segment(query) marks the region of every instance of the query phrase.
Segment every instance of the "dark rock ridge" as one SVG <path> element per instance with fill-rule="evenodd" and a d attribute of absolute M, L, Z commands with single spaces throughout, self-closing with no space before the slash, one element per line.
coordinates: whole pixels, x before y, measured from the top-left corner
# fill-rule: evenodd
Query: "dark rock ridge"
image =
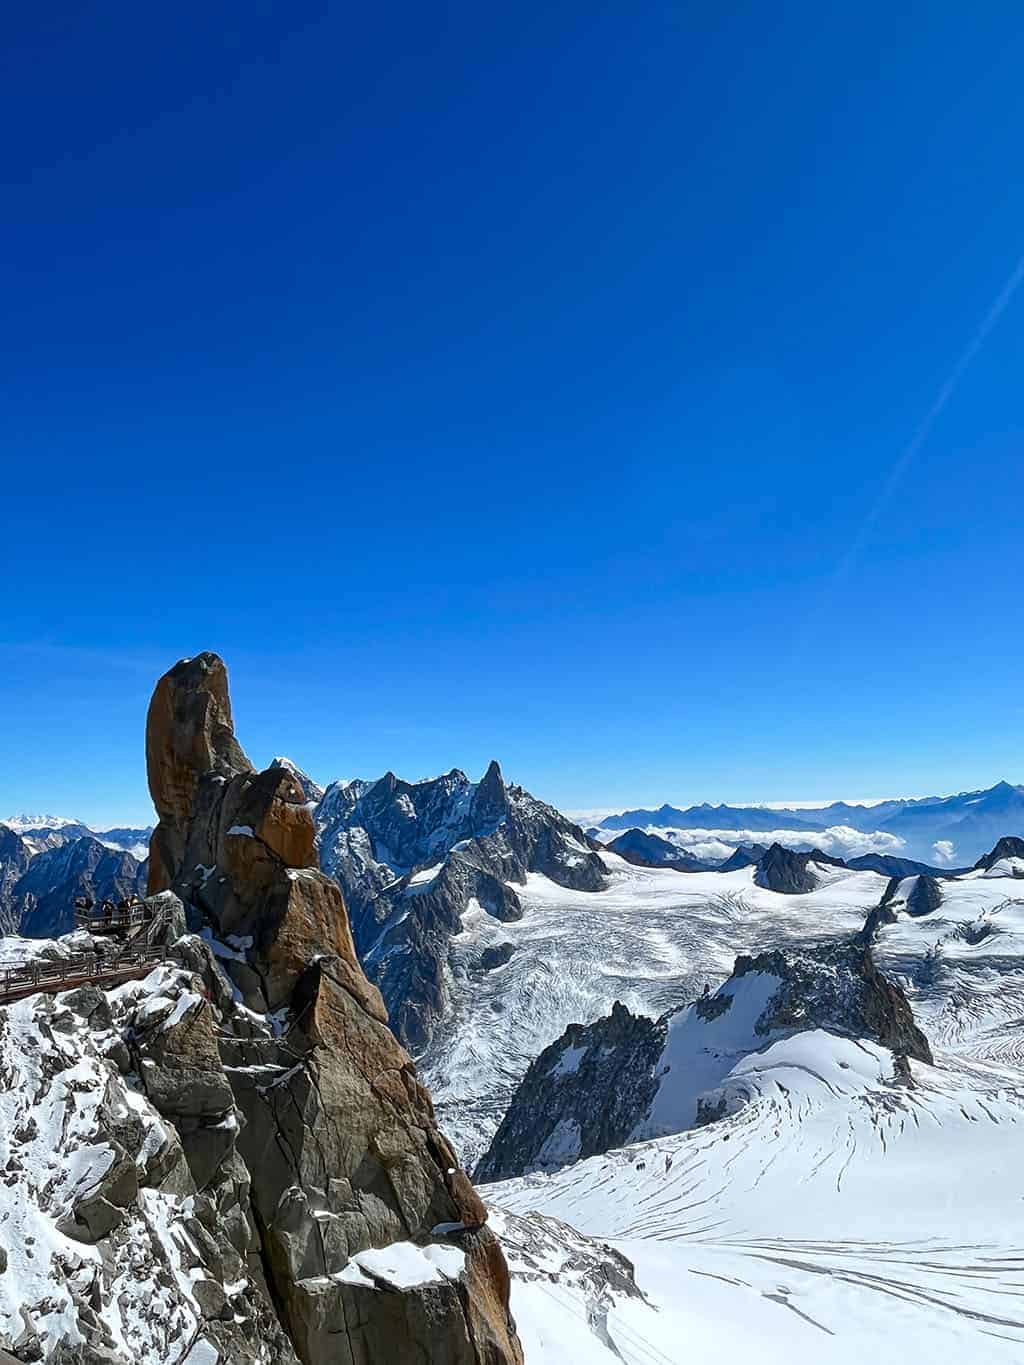
<path fill-rule="evenodd" d="M 17 906 L 16 886 L 28 868 L 33 855 L 31 849 L 17 833 L 5 825 L 0 825 L 0 930 L 4 933 L 16 932 L 20 919 L 20 910 Z"/>
<path fill-rule="evenodd" d="M 900 878 L 923 874 L 936 878 L 944 878 L 958 875 L 968 869 L 941 868 L 909 858 L 877 853 L 869 853 L 845 859 L 847 868 L 859 871 L 873 871 L 891 878 Z"/>
<path fill-rule="evenodd" d="M 635 828 L 626 831 L 605 845 L 608 851 L 614 853 L 635 865 L 657 868 L 668 867 L 684 872 L 709 871 L 713 865 L 703 861 L 688 851 L 659 836 Z"/>
<path fill-rule="evenodd" d="M 146 867 L 128 852 L 108 848 L 91 835 L 50 848 L 34 857 L 12 890 L 11 907 L 17 921 L 18 932 L 31 937 L 53 937 L 71 932 L 74 928 L 73 901 L 76 896 L 87 896 L 95 900 L 117 899 L 146 892 Z"/>
<path fill-rule="evenodd" d="M 884 906 L 902 900 L 906 913 L 915 917 L 930 914 L 941 907 L 943 896 L 940 883 L 932 876 L 925 874 L 921 874 L 906 878 L 892 878 L 888 884 L 882 900 Z"/>
<path fill-rule="evenodd" d="M 996 863 L 1006 859 L 1024 859 L 1024 838 L 1013 836 L 1002 836 L 990 852 L 979 858 L 974 867 L 979 869 L 990 870 Z"/>
<path fill-rule="evenodd" d="M 486 1211 L 435 1122 L 429 1094 L 418 1081 L 412 1062 L 389 1029 L 381 995 L 362 972 L 339 885 L 316 867 L 312 810 L 297 776 L 282 766 L 256 773 L 234 736 L 225 665 L 212 653 L 176 664 L 157 684 L 147 722 L 147 763 L 151 794 L 160 818 L 151 842 L 150 890 L 174 889 L 190 906 L 247 1008 L 216 1041 L 235 1104 L 245 1118 L 237 1150 L 252 1180 L 251 1204 L 270 1291 L 299 1358 L 307 1365 L 374 1365 L 379 1361 L 435 1361 L 463 1365 L 520 1365 L 522 1356 L 508 1308 L 508 1272 L 500 1247 L 486 1226 Z M 441 1246 L 462 1268 L 404 1288 L 367 1271 L 359 1255 L 398 1243 Z M 491 821 L 495 782 L 474 797 L 480 823 Z M 202 1087 L 214 1107 L 225 1098 L 213 1082 Z M 204 1148 L 195 1160 L 214 1159 Z"/>
<path fill-rule="evenodd" d="M 718 870 L 722 872 L 731 872 L 749 866 L 756 865 L 768 851 L 767 846 L 756 844 L 738 846 L 732 854 L 718 866 Z"/>
<path fill-rule="evenodd" d="M 754 881 L 757 886 L 784 894 L 805 894 L 814 890 L 818 883 L 809 865 L 813 863 L 842 867 L 846 865 L 841 860 L 833 858 L 816 849 L 809 852 L 795 852 L 774 842 L 759 860 L 756 866 Z"/>
<path fill-rule="evenodd" d="M 321 867 L 339 882 L 349 907 L 354 939 L 368 976 L 379 987 L 397 1036 L 415 1052 L 424 1049 L 445 1003 L 445 973 L 450 939 L 460 931 L 462 915 L 473 901 L 498 921 L 519 919 L 522 908 L 513 884 L 525 882 L 528 871 L 543 874 L 561 886 L 592 892 L 604 889 L 607 869 L 579 827 L 520 787 L 505 784 L 498 764 L 493 761 L 477 784 L 458 769 L 432 780 L 410 784 L 390 773 L 376 782 L 334 783 L 327 790 L 316 812 Z"/>
<path fill-rule="evenodd" d="M 633 1013 L 616 1001 L 610 1015 L 589 1025 L 573 1024 L 530 1065 L 489 1148 L 474 1171 L 477 1181 L 496 1181 L 519 1175 L 534 1167 L 562 1165 L 557 1144 L 559 1133 L 570 1123 L 580 1135 L 567 1159 L 574 1160 L 601 1153 L 627 1142 L 640 1116 L 648 1109 L 658 1089 L 656 1069 L 665 1046 L 668 1015 L 656 1021 Z"/>
<path fill-rule="evenodd" d="M 773 950 L 753 956 L 741 955 L 735 961 L 733 980 L 755 971 L 780 977 L 783 983 L 754 1027 L 759 1035 L 780 1029 L 800 1030 L 818 1028 L 876 1041 L 894 1053 L 932 1064 L 932 1055 L 926 1037 L 914 1022 L 912 1009 L 901 988 L 880 973 L 869 950 L 858 942 L 844 942 L 800 950 Z"/>
<path fill-rule="evenodd" d="M 961 874 L 950 870 L 938 876 L 925 872 L 908 876 L 893 876 L 887 885 L 880 902 L 868 915 L 859 940 L 870 945 L 881 927 L 896 922 L 900 912 L 916 917 L 928 915 L 941 907 L 943 894 L 942 881 Z M 987 871 L 1003 860 L 1024 859 L 1024 839 L 1014 836 L 1003 836 L 988 853 L 979 858 L 975 866 L 976 870 Z"/>
<path fill-rule="evenodd" d="M 663 1014 L 657 1021 L 636 1016 L 617 1003 L 612 1015 L 587 1026 L 573 1025 L 535 1060 L 517 1090 L 490 1147 L 476 1168 L 477 1179 L 489 1181 L 512 1178 L 535 1170 L 549 1170 L 654 1134 L 646 1125 L 661 1086 L 687 1088 L 689 1076 L 667 1063 L 670 1028 L 685 1027 L 692 1036 L 693 1056 L 722 1055 L 722 1080 L 738 1059 L 733 1038 L 719 1055 L 716 1024 L 728 1015 L 743 979 L 761 973 L 780 980 L 754 1024 L 748 1050 L 755 1052 L 787 1036 L 814 1028 L 878 1043 L 894 1052 L 896 1071 L 906 1070 L 906 1057 L 931 1063 L 930 1049 L 901 990 L 879 972 L 865 944 L 854 940 L 801 949 L 790 948 L 737 958 L 732 976 L 712 994 Z M 693 1126 L 721 1118 L 724 1111 L 716 1101 L 695 1095 Z"/>
<path fill-rule="evenodd" d="M 879 904 L 869 914 L 858 940 L 867 946 L 872 943 L 879 928 L 884 925 L 895 923 L 900 912 L 919 918 L 932 913 L 942 905 L 942 891 L 940 882 L 926 873 L 907 877 L 892 877 L 888 883 Z"/>

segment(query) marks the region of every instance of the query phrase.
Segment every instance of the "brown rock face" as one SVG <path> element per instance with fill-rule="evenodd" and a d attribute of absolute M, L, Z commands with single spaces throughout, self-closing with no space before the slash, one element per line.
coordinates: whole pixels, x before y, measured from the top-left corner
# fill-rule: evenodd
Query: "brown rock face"
<path fill-rule="evenodd" d="M 221 1031 L 218 1048 L 237 1105 L 246 1119 L 237 1144 L 252 1181 L 250 1197 L 271 1289 L 299 1357 L 307 1365 L 367 1365 L 414 1360 L 449 1365 L 521 1365 L 522 1354 L 509 1312 L 508 1271 L 500 1246 L 487 1228 L 484 1207 L 435 1122 L 430 1098 L 389 1027 L 381 996 L 362 973 L 339 886 L 316 869 L 312 814 L 294 777 L 282 768 L 255 773 L 233 735 L 225 665 L 216 655 L 204 654 L 175 666 L 158 684 L 149 711 L 146 746 L 150 788 L 160 819 L 151 844 L 151 890 L 171 887 L 202 914 L 219 940 L 232 939 L 224 964 L 249 1009 L 274 1020 Z M 462 1253 L 461 1270 L 406 1288 L 372 1281 L 351 1258 L 399 1242 L 445 1245 Z M 163 1042 L 159 1065 L 179 1067 L 187 1063 L 188 1037 Z M 196 1073 L 215 1073 L 197 1054 Z M 206 1149 L 189 1154 L 198 1167 Z"/>
<path fill-rule="evenodd" d="M 252 767 L 234 736 L 226 670 L 222 660 L 213 653 L 204 653 L 193 659 L 182 660 L 159 681 L 147 713 L 146 753 L 149 790 L 160 820 L 151 840 L 149 894 L 169 888 L 184 854 L 185 836 L 191 820 L 198 784 L 207 775 L 229 776 L 242 771 L 252 772 Z"/>

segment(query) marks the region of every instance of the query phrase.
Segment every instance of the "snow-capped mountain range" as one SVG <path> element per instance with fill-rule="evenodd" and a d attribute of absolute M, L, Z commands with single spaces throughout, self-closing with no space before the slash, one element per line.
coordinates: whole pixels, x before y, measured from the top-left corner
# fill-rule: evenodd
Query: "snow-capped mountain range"
<path fill-rule="evenodd" d="M 83 837 L 91 837 L 107 847 L 128 852 L 140 862 L 148 856 L 148 841 L 153 827 L 120 827 L 98 830 L 79 820 L 62 816 L 21 814 L 0 819 L 0 824 L 18 835 L 34 853 Z"/>
<path fill-rule="evenodd" d="M 775 841 L 790 847 L 808 850 L 815 847 L 842 858 L 875 852 L 902 856 L 945 867 L 969 866 L 1003 835 L 1024 833 L 1024 787 L 1001 781 L 990 788 L 944 797 L 890 800 L 868 805 L 834 802 L 820 807 L 780 808 L 699 804 L 682 809 L 668 805 L 607 816 L 597 824 L 598 837 L 605 842 L 624 830 L 637 829 L 653 833 L 681 846 L 698 858 L 722 860 L 740 843 Z"/>
<path fill-rule="evenodd" d="M 930 1349 L 985 1365 L 1013 1365 L 1024 1357 L 1024 1181 L 1017 1158 L 1024 1107 L 1024 899 L 1024 789 L 1007 784 L 957 797 L 789 810 L 698 806 L 625 812 L 588 831 L 503 777 L 495 762 L 477 782 L 460 771 L 412 784 L 394 776 L 319 785 L 281 758 L 313 811 L 322 868 L 342 884 L 359 953 L 465 1165 L 493 1183 L 482 1187 L 513 1275 L 511 1304 L 528 1365 L 674 1363 L 699 1352 L 721 1358 L 851 1365 L 869 1355 L 886 1365 Z M 0 826 L 0 889 L 28 933 L 60 933 L 52 918 L 72 884 L 142 885 L 131 841 L 148 830 L 89 831 L 75 821 L 21 817 Z"/>
<path fill-rule="evenodd" d="M 145 891 L 149 828 L 123 828 L 95 831 L 79 821 L 63 817 L 19 815 L 0 822 L 0 925 L 8 931 L 15 930 L 35 937 L 69 932 L 73 925 L 73 901 L 76 896 L 117 899 Z"/>
<path fill-rule="evenodd" d="M 518 889 L 532 872 L 554 885 L 587 894 L 605 888 L 606 866 L 578 827 L 521 788 L 505 784 L 498 764 L 494 761 L 477 784 L 458 769 L 426 782 L 407 783 L 389 773 L 375 782 L 338 782 L 328 787 L 316 810 L 321 867 L 338 881 L 345 894 L 356 945 L 368 974 L 381 990 L 398 1036 L 417 1052 L 430 1044 L 436 1020 L 452 1006 L 451 943 L 462 930 L 465 916 L 475 906 L 495 925 L 517 921 L 524 913 Z M 489 956 L 484 945 L 479 968 L 488 971 Z"/>

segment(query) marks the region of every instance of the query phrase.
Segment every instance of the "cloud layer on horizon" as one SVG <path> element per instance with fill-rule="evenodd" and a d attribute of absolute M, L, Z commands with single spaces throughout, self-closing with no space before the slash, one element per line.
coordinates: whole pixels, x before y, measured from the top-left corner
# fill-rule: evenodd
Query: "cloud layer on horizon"
<path fill-rule="evenodd" d="M 725 860 L 741 844 L 779 844 L 785 847 L 804 850 L 814 848 L 835 857 L 845 858 L 873 852 L 898 855 L 906 848 L 906 841 L 899 836 L 881 831 L 863 832 L 848 826 L 837 825 L 817 831 L 781 830 L 773 831 L 659 828 L 651 826 L 647 830 L 708 861 Z M 602 838 L 606 843 L 622 831 L 602 831 Z"/>

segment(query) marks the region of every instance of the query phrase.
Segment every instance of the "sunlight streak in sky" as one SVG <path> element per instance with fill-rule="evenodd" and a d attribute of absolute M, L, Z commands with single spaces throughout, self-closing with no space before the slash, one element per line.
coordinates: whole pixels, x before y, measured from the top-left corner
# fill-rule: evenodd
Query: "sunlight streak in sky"
<path fill-rule="evenodd" d="M 888 502 L 925 444 L 936 422 L 948 404 L 966 371 L 1011 302 L 1024 276 L 1024 255 L 1018 261 L 971 340 L 953 367 L 931 406 L 909 441 L 894 463 L 879 493 L 836 571 L 836 579 L 844 579 L 856 563 Z"/>

